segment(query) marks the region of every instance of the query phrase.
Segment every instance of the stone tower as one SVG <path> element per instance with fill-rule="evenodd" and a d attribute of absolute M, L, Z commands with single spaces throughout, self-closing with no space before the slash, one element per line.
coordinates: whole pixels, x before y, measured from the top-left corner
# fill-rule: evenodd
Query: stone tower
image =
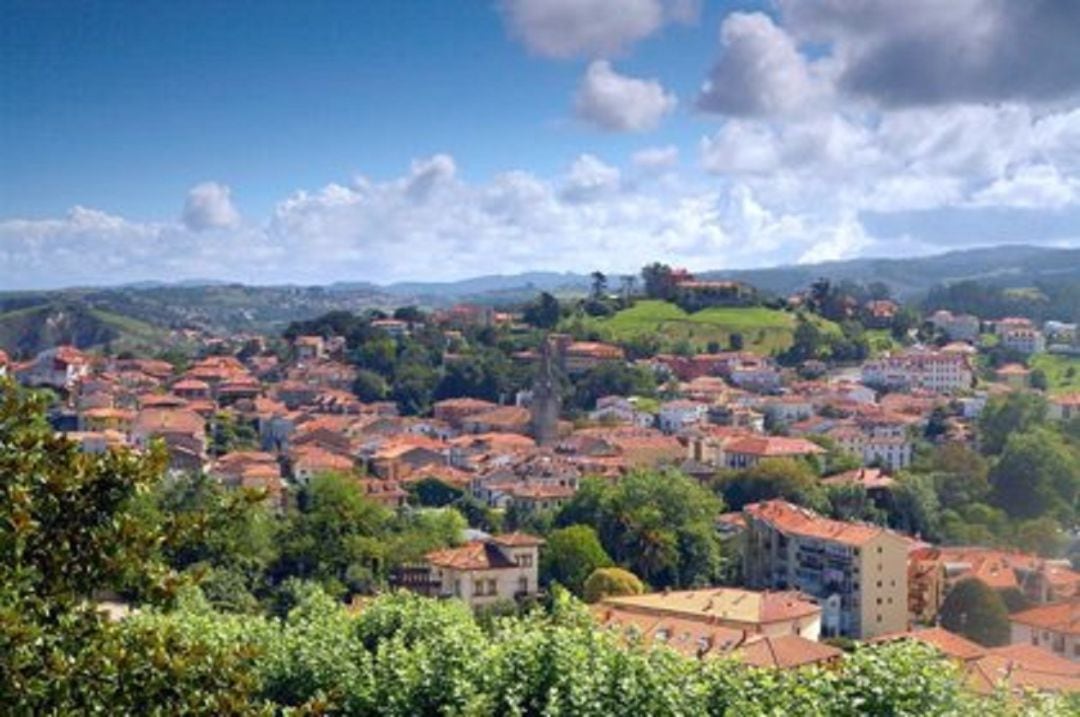
<path fill-rule="evenodd" d="M 530 408 L 530 425 L 532 437 L 542 446 L 554 445 L 558 438 L 558 421 L 560 413 L 560 399 L 558 382 L 555 376 L 552 361 L 552 344 L 546 336 L 540 346 L 540 360 L 532 391 L 532 398 Z"/>

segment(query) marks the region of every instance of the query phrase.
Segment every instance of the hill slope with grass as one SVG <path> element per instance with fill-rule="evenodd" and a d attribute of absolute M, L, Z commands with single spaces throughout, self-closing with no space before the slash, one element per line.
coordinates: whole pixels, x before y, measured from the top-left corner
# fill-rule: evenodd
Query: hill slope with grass
<path fill-rule="evenodd" d="M 585 329 L 613 342 L 628 342 L 654 336 L 668 349 L 687 341 L 696 351 L 705 351 L 710 343 L 716 343 L 723 349 L 729 348 L 732 334 L 742 335 L 744 349 L 761 354 L 768 354 L 786 349 L 792 344 L 797 315 L 792 313 L 763 307 L 733 307 L 711 308 L 690 314 L 674 304 L 658 300 L 642 300 L 610 317 L 598 318 L 588 317 L 572 319 L 581 322 Z M 811 317 L 823 330 L 839 333 L 839 328 L 834 324 L 816 317 Z"/>
<path fill-rule="evenodd" d="M 75 303 L 61 302 L 48 302 L 0 313 L 0 348 L 17 357 L 30 357 L 42 350 L 61 344 L 71 344 L 81 349 L 108 348 L 115 352 L 138 349 L 151 349 L 163 343 L 167 332 L 143 321 Z"/>

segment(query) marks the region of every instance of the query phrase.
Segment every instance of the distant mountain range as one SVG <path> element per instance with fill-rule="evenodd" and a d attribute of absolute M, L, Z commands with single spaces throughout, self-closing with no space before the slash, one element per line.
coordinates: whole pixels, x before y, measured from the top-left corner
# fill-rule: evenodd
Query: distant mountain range
<path fill-rule="evenodd" d="M 247 331 L 275 332 L 294 320 L 311 318 L 332 310 L 359 311 L 370 307 L 385 309 L 412 304 L 435 308 L 461 302 L 505 305 L 527 301 L 543 290 L 562 296 L 581 295 L 589 289 L 590 277 L 586 274 L 537 271 L 513 275 L 491 275 L 450 282 L 405 282 L 383 285 L 366 282 L 345 282 L 324 286 L 250 286 L 216 281 L 148 282 L 119 287 L 0 293 L 0 348 L 25 355 L 61 339 L 88 346 L 147 344 L 159 339 L 161 329 L 197 327 L 220 333 Z M 740 280 L 784 297 L 823 277 L 832 281 L 883 282 L 898 296 L 911 301 L 935 286 L 969 279 L 1009 288 L 1029 287 L 1039 283 L 1080 284 L 1080 249 L 1062 249 L 1031 246 L 1001 246 L 904 259 L 866 259 L 758 269 L 699 272 L 702 277 Z M 618 286 L 618 274 L 611 274 L 611 286 Z"/>

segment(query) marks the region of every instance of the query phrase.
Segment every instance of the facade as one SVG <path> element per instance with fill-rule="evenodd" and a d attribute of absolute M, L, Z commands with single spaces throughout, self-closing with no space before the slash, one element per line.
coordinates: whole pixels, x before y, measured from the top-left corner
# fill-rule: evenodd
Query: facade
<path fill-rule="evenodd" d="M 660 430 L 666 433 L 676 433 L 706 420 L 708 409 L 708 405 L 698 402 L 681 399 L 664 402 L 660 407 L 658 421 Z"/>
<path fill-rule="evenodd" d="M 538 595 L 538 577 L 539 550 L 544 541 L 534 536 L 518 533 L 512 533 L 472 541 L 462 546 L 429 553 L 425 559 L 430 583 L 436 596 L 460 598 L 474 608 L 508 600 L 515 600 Z"/>
<path fill-rule="evenodd" d="M 954 393 L 971 388 L 974 376 L 968 357 L 962 353 L 922 350 L 914 350 L 865 362 L 862 368 L 862 383 L 890 390 L 924 389 L 938 393 Z"/>
<path fill-rule="evenodd" d="M 952 341 L 966 341 L 973 342 L 977 340 L 980 332 L 980 322 L 978 318 L 969 314 L 957 314 L 944 310 L 940 310 L 932 314 L 929 320 L 936 328 L 944 333 Z"/>
<path fill-rule="evenodd" d="M 865 638 L 908 629 L 907 539 L 879 526 L 830 520 L 806 509 L 778 500 L 745 506 L 744 510 L 747 526 L 745 541 L 744 570 L 749 587 L 761 589 L 798 590 L 818 599 L 823 608 L 822 633 L 826 637 L 839 636 Z"/>
<path fill-rule="evenodd" d="M 1075 662 L 1080 662 L 1080 597 L 1075 597 L 1070 600 L 1041 606 L 1010 615 L 1011 641 L 1012 645 L 1031 645 Z"/>
<path fill-rule="evenodd" d="M 737 431 L 727 433 L 698 435 L 691 438 L 687 447 L 687 458 L 712 467 L 738 470 L 753 467 L 763 459 L 772 458 L 805 458 L 822 455 L 827 451 L 813 442 L 800 438 L 794 438 L 758 435 Z"/>
<path fill-rule="evenodd" d="M 1046 348 L 1045 338 L 1041 331 L 1031 328 L 1011 328 L 1006 330 L 1000 335 L 1001 345 L 1012 350 L 1026 355 L 1043 352 Z"/>

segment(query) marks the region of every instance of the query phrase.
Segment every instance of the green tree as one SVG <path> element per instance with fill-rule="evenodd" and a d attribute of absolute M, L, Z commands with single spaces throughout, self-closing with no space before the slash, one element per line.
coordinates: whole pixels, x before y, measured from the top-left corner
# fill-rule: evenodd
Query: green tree
<path fill-rule="evenodd" d="M 300 494 L 297 509 L 290 514 L 280 542 L 281 554 L 272 572 L 277 582 L 292 577 L 319 581 L 333 594 L 368 590 L 377 583 L 385 565 L 386 551 L 385 537 L 391 518 L 389 511 L 367 499 L 355 479 L 337 474 L 323 474 L 313 478 Z"/>
<path fill-rule="evenodd" d="M 891 491 L 891 498 L 887 507 L 887 521 L 890 527 L 906 533 L 919 536 L 925 539 L 937 539 L 939 530 L 940 508 L 932 480 L 928 475 L 911 473 L 900 475 Z"/>
<path fill-rule="evenodd" d="M 769 458 L 761 461 L 753 467 L 720 475 L 715 484 L 729 509 L 738 510 L 750 503 L 780 498 L 824 512 L 827 508 L 827 496 L 815 472 L 806 461 L 792 458 Z"/>
<path fill-rule="evenodd" d="M 1013 392 L 1003 396 L 996 396 L 990 399 L 979 416 L 978 426 L 981 448 L 985 453 L 993 455 L 1001 452 L 1008 438 L 1013 434 L 1029 430 L 1045 421 L 1047 406 L 1045 399 L 1039 395 L 1026 392 Z"/>
<path fill-rule="evenodd" d="M 631 572 L 620 568 L 610 567 L 606 568 L 599 568 L 589 575 L 583 585 L 584 599 L 590 603 L 595 603 L 610 597 L 637 595 L 645 593 L 645 587 L 641 580 Z"/>
<path fill-rule="evenodd" d="M 1075 514 L 1076 503 L 1080 488 L 1080 459 L 1055 431 L 1043 427 L 1009 435 L 999 459 L 989 474 L 993 492 L 993 502 L 1015 518 L 1036 518 L 1052 514 L 1062 519 L 1068 519 Z"/>
<path fill-rule="evenodd" d="M 358 369 L 356 377 L 352 385 L 352 391 L 362 402 L 374 402 L 386 400 L 390 391 L 389 385 L 384 377 L 378 373 L 367 369 Z"/>
<path fill-rule="evenodd" d="M 597 569 L 612 566 L 612 561 L 601 544 L 596 532 L 592 527 L 583 525 L 573 525 L 550 532 L 547 538 L 541 561 L 541 576 L 545 583 L 558 582 L 578 596 L 583 594 L 585 580 Z"/>
<path fill-rule="evenodd" d="M 987 647 L 1004 645 L 1009 643 L 1010 627 L 1006 606 L 1001 596 L 977 578 L 967 578 L 959 581 L 947 594 L 940 611 L 941 626 Z"/>
<path fill-rule="evenodd" d="M 653 372 L 643 367 L 628 365 L 622 362 L 605 361 L 587 370 L 574 381 L 573 405 L 585 411 L 594 407 L 597 399 L 609 395 L 624 395 L 653 396 L 656 392 L 656 380 Z"/>
<path fill-rule="evenodd" d="M 464 490 L 436 478 L 428 477 L 409 484 L 407 489 L 414 497 L 417 504 L 426 507 L 441 507 L 453 504 L 464 496 Z"/>
<path fill-rule="evenodd" d="M 558 323 L 561 313 L 560 303 L 554 296 L 547 292 L 542 292 L 537 299 L 526 306 L 523 312 L 523 320 L 530 325 L 543 329 L 553 329 Z"/>
<path fill-rule="evenodd" d="M 641 272 L 645 295 L 651 299 L 669 300 L 673 297 L 675 288 L 671 267 L 660 263 L 654 263 L 644 267 Z"/>

